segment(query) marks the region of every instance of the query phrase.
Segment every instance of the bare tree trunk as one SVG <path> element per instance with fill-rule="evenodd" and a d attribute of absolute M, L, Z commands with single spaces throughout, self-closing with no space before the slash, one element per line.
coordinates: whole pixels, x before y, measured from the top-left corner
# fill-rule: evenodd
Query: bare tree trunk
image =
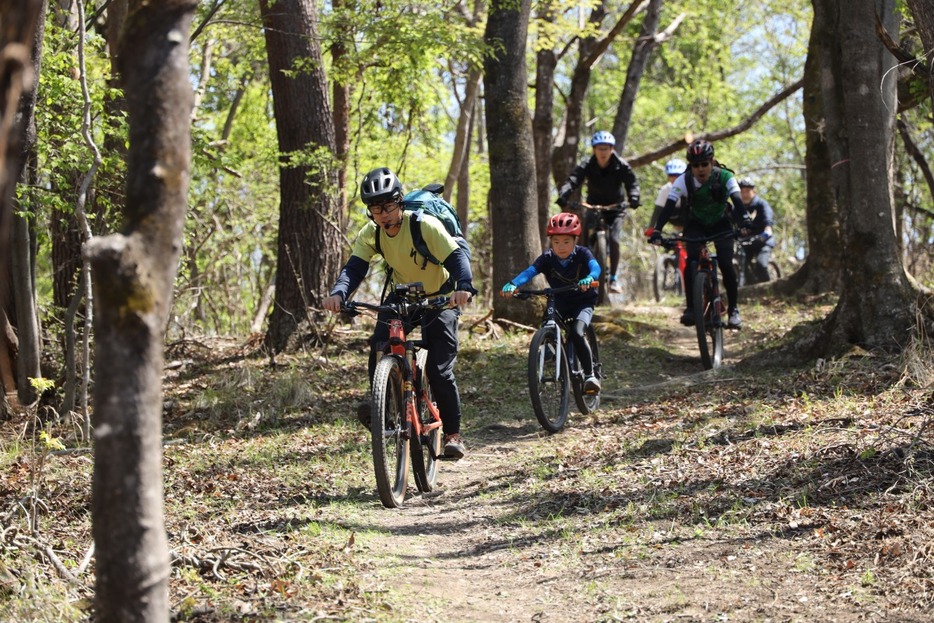
<path fill-rule="evenodd" d="M 546 224 L 552 209 L 551 184 L 551 173 L 554 142 L 553 134 L 554 126 L 554 75 L 557 64 L 557 56 L 553 48 L 543 48 L 536 53 L 535 106 L 533 120 L 533 133 L 535 150 L 538 227 L 543 248 L 547 243 Z M 548 0 L 541 5 L 539 19 L 542 23 L 554 23 L 556 18 L 553 0 Z"/>
<path fill-rule="evenodd" d="M 157 3 L 135 0 L 131 1 L 119 58 L 127 104 L 129 134 L 128 173 L 124 233 L 92 238 L 84 249 L 93 271 L 96 339 L 94 404 L 95 460 L 92 488 L 92 519 L 96 553 L 96 620 L 106 622 L 169 620 L 168 584 L 169 556 L 163 517 L 161 453 L 163 341 L 180 254 L 190 172 L 190 119 L 193 95 L 189 81 L 188 36 L 197 2 L 193 0 L 166 0 Z"/>
<path fill-rule="evenodd" d="M 0 338 L 0 362 L 5 393 L 15 392 L 18 384 L 13 381 L 14 367 L 19 359 L 18 342 L 6 313 L 9 301 L 4 300 L 10 294 L 9 279 L 11 272 L 12 247 L 10 243 L 15 185 L 20 177 L 26 157 L 35 141 L 34 111 L 44 28 L 45 1 L 41 0 L 18 1 L 0 0 L 0 14 L 2 21 L 0 32 L 0 53 L 5 61 L 0 66 L 0 249 L 4 250 L 0 255 L 0 311 L 3 315 L 3 334 Z M 38 362 L 38 344 L 34 355 Z M 21 390 L 30 391 L 28 385 Z"/>
<path fill-rule="evenodd" d="M 579 59 L 572 73 L 570 90 L 566 102 L 564 135 L 565 139 L 563 143 L 554 147 L 552 158 L 552 173 L 556 185 L 562 184 L 578 162 L 584 101 L 589 84 L 592 65 L 595 60 L 593 52 L 599 42 L 593 37 L 587 37 L 579 40 Z M 601 2 L 591 13 L 589 20 L 591 27 L 598 28 L 607 12 L 605 2 Z"/>
<path fill-rule="evenodd" d="M 486 125 L 491 177 L 490 198 L 491 224 L 493 243 L 493 288 L 513 278 L 517 266 L 526 267 L 530 260 L 538 255 L 540 238 L 537 220 L 537 203 L 531 121 L 527 100 L 527 80 L 525 52 L 531 1 L 492 0 L 484 37 L 491 49 L 499 51 L 485 60 L 484 82 L 486 91 L 487 113 Z M 506 299 L 495 296 L 493 305 L 495 314 L 502 317 L 528 322 L 530 311 L 527 306 L 507 303 Z"/>
<path fill-rule="evenodd" d="M 451 163 L 444 184 L 444 198 L 449 201 L 452 195 L 454 186 L 458 178 L 470 144 L 470 136 L 469 131 L 472 126 L 472 118 L 474 113 L 482 72 L 480 68 L 471 67 L 467 78 L 464 98 L 462 103 L 455 136 L 455 140 Z"/>
<path fill-rule="evenodd" d="M 342 219 L 338 196 L 337 164 L 333 159 L 335 152 L 335 135 L 317 28 L 316 10 L 313 0 L 260 0 L 270 70 L 280 158 L 280 207 L 275 302 L 266 339 L 266 348 L 273 353 L 282 351 L 310 308 L 318 308 L 328 292 L 341 261 Z M 298 155 L 303 163 L 314 160 L 314 165 L 289 162 Z M 295 65 L 300 62 L 304 70 L 295 72 Z"/>
<path fill-rule="evenodd" d="M 341 232 L 345 232 L 349 217 L 349 207 L 347 203 L 346 173 L 347 169 L 347 159 L 350 152 L 350 108 L 351 86 L 347 79 L 335 79 L 332 86 L 333 112 L 333 124 L 335 136 L 335 156 L 341 164 L 338 168 L 337 175 L 339 211 L 338 225 Z M 352 40 L 351 28 L 344 18 L 336 19 L 336 31 L 330 49 L 333 67 L 338 68 L 337 75 L 344 76 L 348 74 L 341 69 L 347 58 L 347 42 Z M 343 0 L 333 0 L 333 12 L 336 17 L 348 10 Z"/>
<path fill-rule="evenodd" d="M 826 55 L 834 53 L 829 39 L 825 34 L 828 27 L 826 11 L 815 6 L 804 76 L 803 112 L 806 130 L 806 184 L 807 194 L 806 217 L 808 244 L 808 254 L 802 267 L 782 283 L 776 284 L 776 289 L 787 294 L 797 292 L 817 294 L 836 290 L 840 284 L 843 260 L 840 224 L 840 207 L 836 202 L 830 173 L 832 165 L 828 148 L 826 129 L 828 115 L 840 116 L 841 112 L 835 109 L 825 109 L 823 92 L 838 90 L 840 77 L 831 72 L 823 72 Z"/>
<path fill-rule="evenodd" d="M 474 129 L 474 120 L 472 116 L 471 118 L 466 137 L 467 145 L 457 181 L 456 210 L 461 224 L 465 232 L 469 226 L 470 182 L 470 172 L 469 168 L 470 158 L 470 142 Z M 478 108 L 476 100 L 473 107 Z"/>
<path fill-rule="evenodd" d="M 627 74 L 617 111 L 613 125 L 613 133 L 616 140 L 616 152 L 623 155 L 634 104 L 644 70 L 652 52 L 658 44 L 656 37 L 662 6 L 662 0 L 650 0 L 642 24 L 639 37 L 635 43 L 627 70 Z"/>
<path fill-rule="evenodd" d="M 824 109 L 827 121 L 827 139 L 831 165 L 830 171 L 836 203 L 840 208 L 842 240 L 841 254 L 845 258 L 840 301 L 823 326 L 822 336 L 816 344 L 816 353 L 834 353 L 853 344 L 896 351 L 906 344 L 915 318 L 915 292 L 903 267 L 895 234 L 892 203 L 892 174 L 896 81 L 883 79 L 895 61 L 875 35 L 872 25 L 875 14 L 880 15 L 888 31 L 895 32 L 898 18 L 895 9 L 895 0 L 814 0 L 815 13 L 820 11 L 827 27 L 823 34 L 830 45 L 821 56 L 822 76 L 833 75 L 835 80 L 824 82 Z"/>
<path fill-rule="evenodd" d="M 44 34 L 45 2 L 5 3 L 0 13 L 3 17 L 4 65 L 3 137 L 0 148 L 6 163 L 0 172 L 5 177 L 0 182 L 0 199 L 3 203 L 2 236 L 5 264 L 0 275 L 11 277 L 11 289 L 3 288 L 4 293 L 13 292 L 14 325 L 18 336 L 17 377 L 16 390 L 21 403 L 31 403 L 37 397 L 28 379 L 41 377 L 40 365 L 41 353 L 39 321 L 35 284 L 35 242 L 28 223 L 22 216 L 12 216 L 13 192 L 16 182 L 28 175 L 30 158 L 34 153 L 37 133 L 34 116 Z M 19 116 L 19 124 L 13 125 L 13 114 Z M 28 212 L 31 206 L 20 206 Z"/>

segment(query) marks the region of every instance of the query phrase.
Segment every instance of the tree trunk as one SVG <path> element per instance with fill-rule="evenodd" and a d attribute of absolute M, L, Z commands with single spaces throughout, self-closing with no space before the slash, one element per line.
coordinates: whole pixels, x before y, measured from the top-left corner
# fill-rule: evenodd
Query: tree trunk
<path fill-rule="evenodd" d="M 170 570 L 168 547 L 163 518 L 161 454 L 163 342 L 181 250 L 191 163 L 190 124 L 193 96 L 189 80 L 188 37 L 196 5 L 195 0 L 166 0 L 156 3 L 134 0 L 130 4 L 119 57 L 128 113 L 129 143 L 124 233 L 90 239 L 85 251 L 93 269 L 96 347 L 94 400 L 95 460 L 92 487 L 92 519 L 96 553 L 96 620 L 103 622 L 169 620 L 168 579 Z"/>
<path fill-rule="evenodd" d="M 338 225 L 341 232 L 345 232 L 349 218 L 349 211 L 346 180 L 347 161 L 350 150 L 350 107 L 351 87 L 349 81 L 344 78 L 334 79 L 332 88 L 333 110 L 333 123 L 335 138 L 334 146 L 336 159 L 341 163 L 337 171 L 339 218 Z M 336 17 L 334 38 L 330 48 L 332 67 L 337 68 L 336 75 L 347 76 L 346 68 L 342 67 L 348 59 L 347 41 L 352 41 L 352 28 L 344 15 L 349 9 L 342 0 L 334 0 L 333 5 L 333 13 Z"/>
<path fill-rule="evenodd" d="M 836 353 L 854 343 L 864 347 L 898 350 L 908 341 L 909 331 L 914 325 L 915 293 L 902 265 L 895 233 L 892 203 L 892 171 L 896 101 L 896 81 L 883 79 L 895 61 L 875 35 L 873 27 L 874 15 L 880 15 L 889 33 L 898 31 L 894 0 L 814 0 L 815 12 L 821 11 L 827 28 L 823 33 L 828 46 L 821 55 L 822 76 L 834 78 L 824 82 L 823 100 L 827 123 L 827 141 L 831 164 L 830 171 L 836 204 L 840 209 L 842 241 L 841 256 L 845 258 L 840 301 L 824 325 L 816 350 L 822 354 Z"/>
<path fill-rule="evenodd" d="M 470 135 L 469 131 L 472 126 L 472 117 L 474 113 L 482 73 L 480 68 L 471 66 L 468 73 L 465 89 L 465 93 L 461 108 L 456 130 L 454 146 L 451 163 L 444 184 L 444 198 L 449 201 L 453 193 L 454 187 L 459 177 L 461 168 L 466 159 L 466 155 L 470 145 Z"/>
<path fill-rule="evenodd" d="M 777 291 L 789 294 L 796 292 L 816 294 L 838 290 L 842 276 L 843 260 L 840 226 L 840 206 L 836 203 L 830 172 L 831 164 L 826 131 L 828 115 L 839 116 L 842 112 L 834 108 L 825 109 L 823 92 L 832 92 L 839 88 L 839 76 L 829 71 L 822 71 L 825 61 L 833 50 L 826 32 L 829 27 L 825 8 L 815 4 L 815 8 L 804 74 L 803 113 L 806 130 L 806 217 L 808 248 L 805 264 L 783 283 L 776 284 Z"/>
<path fill-rule="evenodd" d="M 266 348 L 273 353 L 283 351 L 310 307 L 318 308 L 328 294 L 331 283 L 341 264 L 342 218 L 338 197 L 338 166 L 335 160 L 335 134 L 319 40 L 315 5 L 312 0 L 261 0 L 260 4 L 263 20 L 270 71 L 280 158 L 280 207 L 275 302 L 266 339 Z"/>
<path fill-rule="evenodd" d="M 533 133 L 535 150 L 538 227 L 543 248 L 547 243 L 546 224 L 552 210 L 551 183 L 552 158 L 554 142 L 553 136 L 554 124 L 554 75 L 557 64 L 557 56 L 553 48 L 543 48 L 538 51 L 536 57 L 535 104 L 533 122 Z M 551 24 L 556 20 L 553 2 L 548 0 L 541 6 L 539 21 Z"/>
<path fill-rule="evenodd" d="M 9 300 L 13 253 L 11 235 L 15 185 L 20 178 L 26 156 L 35 142 L 34 112 L 44 29 L 45 2 L 41 0 L 18 1 L 0 0 L 0 12 L 3 27 L 0 31 L 0 48 L 4 61 L 0 67 L 0 248 L 5 250 L 0 256 L 0 311 L 3 315 L 3 334 L 0 340 L 0 364 L 4 392 L 11 393 L 19 389 L 31 393 L 28 382 L 25 387 L 14 381 L 14 366 L 19 367 L 18 339 L 5 311 L 14 307 Z M 38 368 L 38 343 L 34 343 L 35 351 L 32 355 Z"/>
<path fill-rule="evenodd" d="M 576 166 L 580 153 L 579 144 L 583 113 L 584 100 L 588 89 L 593 60 L 592 52 L 597 45 L 595 37 L 580 38 L 579 49 L 579 59 L 572 73 L 570 91 L 567 98 L 565 117 L 564 143 L 555 147 L 553 154 L 553 176 L 556 185 L 560 186 Z M 601 3 L 591 13 L 589 20 L 591 27 L 598 29 L 606 14 L 605 3 Z"/>
<path fill-rule="evenodd" d="M 30 158 L 34 155 L 37 133 L 34 114 L 44 35 L 45 2 L 10 3 L 4 1 L 0 8 L 4 26 L 2 35 L 3 53 L 6 59 L 3 69 L 3 105 L 0 151 L 4 160 L 0 173 L 0 200 L 2 204 L 2 236 L 4 265 L 0 267 L 0 275 L 10 276 L 12 288 L 3 288 L 4 293 L 13 292 L 13 302 L 6 309 L 15 310 L 10 318 L 16 328 L 18 343 L 16 391 L 22 404 L 35 401 L 35 392 L 27 379 L 41 377 L 40 365 L 41 355 L 39 322 L 35 283 L 35 240 L 31 235 L 29 224 L 23 217 L 13 215 L 15 183 L 28 175 Z M 28 211 L 30 206 L 19 206 Z M 14 116 L 19 119 L 14 125 Z"/>
<path fill-rule="evenodd" d="M 934 3 L 930 0 L 906 0 L 919 33 L 924 51 L 923 58 L 927 59 L 927 70 L 928 78 L 927 85 L 933 101 L 934 99 L 934 59 L 930 56 L 934 48 Z"/>
<path fill-rule="evenodd" d="M 495 53 L 485 59 L 484 81 L 486 93 L 486 128 L 490 167 L 490 207 L 493 244 L 493 289 L 511 279 L 520 267 L 524 268 L 540 252 L 535 179 L 535 165 L 532 141 L 531 120 L 527 102 L 527 81 L 525 51 L 531 0 L 522 0 L 518 3 L 506 0 L 493 0 L 484 35 L 485 41 Z M 494 313 L 498 316 L 526 322 L 530 320 L 528 306 L 508 302 L 505 298 L 494 297 Z"/>
<path fill-rule="evenodd" d="M 613 126 L 613 133 L 616 140 L 616 152 L 623 155 L 634 104 L 644 70 L 652 52 L 657 45 L 656 36 L 662 5 L 662 0 L 650 0 L 640 31 L 639 37 L 635 43 L 627 70 L 627 74 Z"/>

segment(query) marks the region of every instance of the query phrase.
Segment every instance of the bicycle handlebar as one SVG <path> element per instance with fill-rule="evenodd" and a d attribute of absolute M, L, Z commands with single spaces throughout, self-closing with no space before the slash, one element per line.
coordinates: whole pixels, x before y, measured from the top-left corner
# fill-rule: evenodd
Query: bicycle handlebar
<path fill-rule="evenodd" d="M 570 284 L 556 288 L 547 288 L 539 290 L 528 290 L 530 289 L 516 290 L 513 293 L 513 298 L 525 299 L 534 296 L 548 296 L 580 289 L 579 285 Z"/>
<path fill-rule="evenodd" d="M 362 310 L 403 314 L 408 311 L 413 311 L 420 308 L 440 308 L 449 304 L 450 300 L 449 296 L 442 295 L 442 296 L 418 298 L 414 301 L 401 301 L 393 303 L 377 305 L 360 301 L 346 301 L 341 306 L 341 311 L 353 315 L 357 315 Z"/>
<path fill-rule="evenodd" d="M 729 238 L 738 238 L 738 233 L 734 230 L 730 230 L 717 233 L 710 236 L 694 237 L 685 237 L 681 235 L 677 235 L 661 238 L 659 244 L 667 249 L 673 249 L 679 242 L 684 243 L 694 243 L 705 244 L 711 242 L 715 242 Z"/>
<path fill-rule="evenodd" d="M 571 208 L 582 208 L 600 212 L 609 211 L 624 211 L 630 208 L 628 205 L 624 207 L 618 203 L 603 205 L 594 205 L 584 202 L 575 202 L 567 206 Z"/>

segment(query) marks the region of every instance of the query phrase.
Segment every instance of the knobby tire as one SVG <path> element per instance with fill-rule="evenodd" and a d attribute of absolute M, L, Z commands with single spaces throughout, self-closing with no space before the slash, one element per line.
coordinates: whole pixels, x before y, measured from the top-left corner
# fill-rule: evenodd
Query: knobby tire
<path fill-rule="evenodd" d="M 593 247 L 592 251 L 595 259 L 601 269 L 600 286 L 597 292 L 598 296 L 596 304 L 601 305 L 605 304 L 609 299 L 609 294 L 608 289 L 610 285 L 610 277 L 608 267 L 608 256 L 607 237 L 605 231 L 599 231 L 595 233 Z"/>
<path fill-rule="evenodd" d="M 657 260 L 653 276 L 653 289 L 656 302 L 660 302 L 668 292 L 677 295 L 682 295 L 682 286 L 680 276 L 678 269 L 678 262 L 677 258 L 673 258 L 669 255 L 662 255 Z"/>
<path fill-rule="evenodd" d="M 704 369 L 718 368 L 722 363 L 723 345 L 723 330 L 722 321 L 717 310 L 713 309 L 714 300 L 711 277 L 706 270 L 696 272 L 693 283 L 693 296 L 696 331 L 701 359 Z"/>
<path fill-rule="evenodd" d="M 438 427 L 427 433 L 427 438 L 418 439 L 413 437 L 410 443 L 410 451 L 414 478 L 417 489 L 421 492 L 426 493 L 432 491 L 436 483 L 439 461 L 442 450 L 442 428 Z M 427 350 L 418 350 L 417 357 L 420 381 L 417 390 L 424 389 L 425 400 L 419 399 L 419 416 L 423 425 L 430 424 L 434 421 L 426 403 L 432 401 L 432 396 L 425 367 L 427 360 Z"/>
<path fill-rule="evenodd" d="M 409 440 L 405 438 L 406 425 L 405 404 L 403 394 L 403 364 L 396 356 L 386 355 L 379 360 L 374 374 L 372 402 L 374 409 L 371 419 L 372 454 L 378 494 L 383 505 L 388 508 L 401 507 L 406 495 L 410 458 Z"/>
<path fill-rule="evenodd" d="M 557 338 L 557 333 L 553 327 L 542 327 L 534 334 L 529 348 L 528 371 L 529 375 L 528 382 L 530 397 L 535 414 L 539 422 L 545 430 L 552 433 L 560 431 L 566 424 L 569 412 L 570 386 L 570 373 L 566 354 Z M 556 366 L 555 355 L 561 351 L 561 366 Z"/>
<path fill-rule="evenodd" d="M 579 369 L 580 374 L 574 375 L 574 379 L 573 386 L 575 401 L 581 414 L 586 415 L 598 409 L 600 404 L 600 393 L 594 394 L 584 394 L 584 372 L 581 368 L 579 358 L 574 366 Z M 595 376 L 599 379 L 602 379 L 602 365 L 600 364 L 598 346 L 596 335 L 593 329 L 592 325 L 587 325 L 585 336 L 591 349 Z"/>

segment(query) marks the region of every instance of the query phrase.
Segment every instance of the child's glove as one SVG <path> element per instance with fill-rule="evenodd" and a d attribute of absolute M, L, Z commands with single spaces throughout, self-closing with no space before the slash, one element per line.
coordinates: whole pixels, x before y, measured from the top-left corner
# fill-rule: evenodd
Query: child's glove
<path fill-rule="evenodd" d="M 511 282 L 509 282 L 502 287 L 501 296 L 506 297 L 511 295 L 517 289 L 516 285 Z"/>
<path fill-rule="evenodd" d="M 578 281 L 578 284 L 581 290 L 585 290 L 591 287 L 595 279 L 589 275 Z"/>

